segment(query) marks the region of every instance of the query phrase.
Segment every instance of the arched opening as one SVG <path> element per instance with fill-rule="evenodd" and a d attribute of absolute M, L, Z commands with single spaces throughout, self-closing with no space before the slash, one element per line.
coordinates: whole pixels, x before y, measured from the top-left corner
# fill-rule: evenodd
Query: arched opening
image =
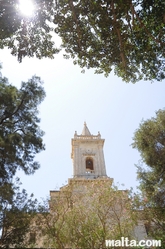
<path fill-rule="evenodd" d="M 89 158 L 86 158 L 86 172 L 92 172 L 94 170 L 93 163 L 93 159 Z"/>

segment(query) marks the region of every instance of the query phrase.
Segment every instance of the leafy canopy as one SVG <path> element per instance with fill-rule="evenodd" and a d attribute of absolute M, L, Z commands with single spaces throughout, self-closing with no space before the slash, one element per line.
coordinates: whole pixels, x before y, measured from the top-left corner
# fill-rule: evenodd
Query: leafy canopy
<path fill-rule="evenodd" d="M 13 182 L 7 183 L 2 183 L 0 186 L 0 233 L 1 231 L 0 240 L 0 248 L 22 248 L 28 246 L 27 234 L 30 230 L 30 225 L 33 218 L 36 213 L 37 209 L 37 202 L 32 195 L 29 198 L 24 188 L 21 192 L 20 188 L 20 184 L 19 179 L 16 179 L 16 182 L 12 183 Z"/>
<path fill-rule="evenodd" d="M 42 211 L 38 219 L 38 232 L 36 229 L 36 239 L 41 237 L 38 235 L 41 230 L 44 237 L 44 244 L 43 246 L 55 248 L 93 248 L 105 248 L 105 240 L 110 238 L 119 239 L 123 236 L 130 238 L 134 236 L 132 232 L 136 223 L 136 215 L 132 207 L 132 202 L 128 195 L 128 191 L 121 191 L 111 186 L 112 182 L 108 180 L 99 180 L 83 181 L 72 181 L 70 184 L 66 185 L 58 191 L 51 192 L 51 199 L 49 200 L 50 212 L 47 212 L 48 208 L 47 204 L 44 212 Z M 37 239 L 36 244 L 37 246 Z"/>
<path fill-rule="evenodd" d="M 165 13 L 164 15 L 165 2 L 161 0 L 105 0 L 92 1 L 82 0 L 64 0 L 60 1 L 52 0 L 34 0 L 35 7 L 36 11 L 34 16 L 30 18 L 20 15 L 17 6 L 19 0 L 2 0 L 0 8 L 0 34 L 0 44 L 1 48 L 6 46 L 12 49 L 12 54 L 17 55 L 20 62 L 24 56 L 32 56 L 36 55 L 38 58 L 47 57 L 52 58 L 55 53 L 59 52 L 54 43 L 53 33 L 57 33 L 62 40 L 61 47 L 65 49 L 64 58 L 73 58 L 74 64 L 78 64 L 82 68 L 94 68 L 96 73 L 104 73 L 107 77 L 112 70 L 126 82 L 135 82 L 142 79 L 149 80 L 161 80 L 165 78 L 165 62 L 164 58 L 165 54 Z"/>
<path fill-rule="evenodd" d="M 82 67 L 95 68 L 97 73 L 104 73 L 107 77 L 113 68 L 114 72 L 126 82 L 130 81 L 135 82 L 143 78 L 149 80 L 155 79 L 160 80 L 164 78 L 164 35 L 165 30 L 164 26 L 165 22 L 164 15 L 164 9 L 165 5 L 164 1 L 149 1 L 145 0 L 141 1 L 136 0 L 124 0 L 90 1 L 84 0 L 80 1 L 77 0 L 73 1 L 59 1 L 54 21 L 57 25 L 57 33 L 62 37 L 63 43 L 62 45 L 68 54 L 74 59 L 74 63 L 78 64 Z"/>
<path fill-rule="evenodd" d="M 41 131 L 39 125 L 40 120 L 38 117 L 38 105 L 44 100 L 45 94 L 43 87 L 42 87 L 40 78 L 35 76 L 27 82 L 22 82 L 21 88 L 19 90 L 8 82 L 7 78 L 0 76 L 0 182 L 7 182 L 12 179 L 18 169 L 22 169 L 26 174 L 31 174 L 35 172 L 39 167 L 39 163 L 34 161 L 35 155 L 41 151 L 44 150 L 44 146 L 42 138 L 44 134 L 42 130 Z"/>
<path fill-rule="evenodd" d="M 142 196 L 145 198 L 142 204 L 144 211 L 144 219 L 148 222 L 149 232 L 152 237 L 156 239 L 161 239 L 163 247 L 165 244 L 165 189 L 165 110 L 160 110 L 156 112 L 156 116 L 141 123 L 139 129 L 137 129 L 134 136 L 134 140 L 133 147 L 137 149 L 140 153 L 142 160 L 143 164 L 137 166 L 138 170 L 138 177 L 140 181 L 140 188 L 142 191 Z"/>
<path fill-rule="evenodd" d="M 21 246 L 24 247 L 26 242 L 25 238 L 28 231 L 32 215 L 36 210 L 36 200 L 33 200 L 32 196 L 29 198 L 25 190 L 20 190 L 20 183 L 18 179 L 14 183 L 14 177 L 18 169 L 22 169 L 27 174 L 32 174 L 40 167 L 39 163 L 34 160 L 35 155 L 45 149 L 42 138 L 44 134 L 42 130 L 40 130 L 39 124 L 40 120 L 38 117 L 38 106 L 43 100 L 45 96 L 45 92 L 41 84 L 42 83 L 39 77 L 34 76 L 27 82 L 22 82 L 20 90 L 9 83 L 7 78 L 3 77 L 0 73 L 0 232 L 2 231 L 0 238 L 0 248 L 7 248 L 14 246 L 17 248 Z"/>
<path fill-rule="evenodd" d="M 142 160 L 147 166 L 147 170 L 143 170 L 140 166 L 138 171 L 140 180 L 145 184 L 149 184 L 152 191 L 151 192 L 154 190 L 154 185 L 155 187 L 158 183 L 160 185 L 165 184 L 165 110 L 160 110 L 156 112 L 156 117 L 154 117 L 141 123 L 139 129 L 137 129 L 135 133 L 134 138 L 133 148 L 137 148 L 140 153 Z"/>
<path fill-rule="evenodd" d="M 60 51 L 56 48 L 55 48 L 51 33 L 52 30 L 51 23 L 52 10 L 51 9 L 53 5 L 53 0 L 34 0 L 35 11 L 33 16 L 28 17 L 21 14 L 19 7 L 19 0 L 1 0 L 0 3 L 0 48 L 6 47 L 10 49 L 12 54 L 17 56 L 19 61 L 21 62 L 23 57 L 27 56 L 31 57 L 35 56 L 40 59 L 46 57 L 53 58 L 53 55 Z"/>

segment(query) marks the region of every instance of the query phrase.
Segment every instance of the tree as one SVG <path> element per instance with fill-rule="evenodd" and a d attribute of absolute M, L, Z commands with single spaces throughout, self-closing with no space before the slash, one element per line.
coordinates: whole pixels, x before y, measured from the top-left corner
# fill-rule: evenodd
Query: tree
<path fill-rule="evenodd" d="M 4 183 L 0 185 L 0 229 L 1 233 L 0 240 L 0 248 L 8 248 L 12 247 L 17 248 L 22 247 L 20 248 L 26 247 L 29 243 L 27 234 L 30 232 L 30 226 L 32 220 L 36 214 L 37 208 L 37 202 L 31 194 L 29 199 L 25 190 L 20 191 L 20 183 L 18 178 L 15 183 L 9 182 L 11 183 Z"/>
<path fill-rule="evenodd" d="M 43 87 L 41 86 L 41 82 L 40 78 L 35 76 L 27 82 L 22 82 L 20 90 L 10 84 L 7 79 L 0 76 L 0 182 L 7 182 L 11 180 L 15 174 L 18 169 L 22 169 L 26 174 L 32 174 L 40 167 L 39 163 L 34 161 L 35 155 L 41 151 L 44 150 L 44 146 L 42 138 L 44 134 L 42 130 L 40 130 L 39 125 L 40 120 L 38 117 L 38 105 L 44 100 L 45 94 Z"/>
<path fill-rule="evenodd" d="M 6 47 L 10 49 L 12 54 L 17 56 L 19 61 L 21 62 L 23 57 L 27 56 L 31 57 L 35 56 L 40 59 L 46 57 L 53 58 L 53 55 L 59 51 L 54 45 L 51 34 L 52 30 L 51 23 L 51 11 L 53 0 L 34 0 L 35 12 L 33 16 L 29 17 L 22 15 L 19 9 L 19 0 L 1 0 L 0 3 L 0 48 Z"/>
<path fill-rule="evenodd" d="M 163 186 L 165 183 L 165 110 L 160 110 L 156 112 L 156 117 L 154 117 L 141 123 L 139 129 L 136 130 L 133 140 L 134 140 L 133 144 L 133 148 L 137 148 L 140 153 L 142 160 L 143 163 L 147 166 L 146 170 L 139 166 L 138 169 L 138 176 L 141 182 L 141 186 L 145 187 L 147 191 L 152 193 L 156 190 L 157 186 Z"/>
<path fill-rule="evenodd" d="M 155 79 L 160 80 L 165 78 L 164 69 L 164 34 L 165 15 L 163 11 L 165 3 L 160 0 L 149 1 L 145 0 L 140 1 L 136 0 L 123 0 L 101 1 L 103 0 L 95 1 L 96 0 L 88 1 L 84 0 L 80 1 L 79 0 L 59 1 L 55 15 L 54 21 L 57 26 L 56 32 L 59 34 L 63 41 L 62 45 L 65 49 L 66 53 L 70 55 L 74 60 L 74 64 L 78 64 L 83 68 L 95 68 L 97 73 L 104 73 L 107 77 L 112 70 L 126 82 L 130 81 L 135 82 L 141 79 L 145 79 L 150 80 Z"/>
<path fill-rule="evenodd" d="M 105 180 L 95 180 L 91 181 L 84 181 L 83 184 L 78 181 L 65 186 L 58 192 L 53 193 L 49 202 L 50 206 L 50 212 L 48 212 L 48 206 L 46 207 L 46 211 L 41 214 L 38 219 L 38 230 L 41 231 L 45 242 L 44 246 L 46 246 L 60 249 L 65 247 L 74 248 L 105 248 L 105 240 L 111 238 L 120 240 L 122 236 L 131 238 L 134 227 L 136 223 L 136 215 L 132 208 L 131 199 L 129 199 L 127 191 L 120 191 L 117 189 L 110 186 L 110 182 Z M 40 236 L 37 238 L 41 238 L 41 234 Z"/>
<path fill-rule="evenodd" d="M 74 64 L 79 64 L 81 68 L 94 68 L 96 73 L 104 73 L 107 77 L 112 70 L 126 82 L 135 82 L 142 79 L 149 80 L 161 80 L 165 78 L 164 56 L 165 34 L 165 18 L 164 9 L 165 5 L 164 1 L 158 0 L 108 0 L 104 1 L 70 0 L 55 1 L 51 0 L 45 1 L 35 0 L 36 10 L 35 17 L 28 19 L 22 16 L 15 8 L 17 1 L 10 1 L 10 5 L 6 5 L 6 1 L 2 1 L 0 19 L 1 31 L 1 48 L 6 46 L 12 49 L 12 54 L 17 55 L 21 62 L 22 56 L 32 56 L 36 55 L 38 58 L 47 57 L 51 57 L 60 50 L 54 47 L 54 41 L 52 37 L 52 31 L 58 34 L 62 40 L 61 47 L 65 49 L 66 54 L 63 54 L 65 58 L 72 57 Z M 11 9 L 14 10 L 13 16 L 11 16 Z"/>
<path fill-rule="evenodd" d="M 143 206 L 146 211 L 145 213 L 149 224 L 154 224 L 153 228 L 151 227 L 150 231 L 151 235 L 158 239 L 162 238 L 162 244 L 165 244 L 165 236 L 164 238 L 165 230 L 165 110 L 160 110 L 156 112 L 156 117 L 154 117 L 141 123 L 139 129 L 137 129 L 135 133 L 134 138 L 133 148 L 137 148 L 140 153 L 142 160 L 142 165 L 137 165 L 138 171 L 138 177 L 140 181 L 140 189 L 142 190 L 142 194 L 146 202 L 143 202 Z"/>
<path fill-rule="evenodd" d="M 27 82 L 23 82 L 19 91 L 16 87 L 9 84 L 8 79 L 0 75 L 0 232 L 2 229 L 2 234 L 0 238 L 0 247 L 8 248 L 12 245 L 16 247 L 25 245 L 25 239 L 32 217 L 32 215 L 36 207 L 36 200 L 32 200 L 32 195 L 29 199 L 25 190 L 20 190 L 18 179 L 14 184 L 14 177 L 18 169 L 22 169 L 27 174 L 33 174 L 40 166 L 38 162 L 34 161 L 35 155 L 44 149 L 42 137 L 45 134 L 40 130 L 39 125 L 40 120 L 38 117 L 38 106 L 43 100 L 45 96 L 45 92 L 42 86 L 40 78 L 35 76 Z"/>

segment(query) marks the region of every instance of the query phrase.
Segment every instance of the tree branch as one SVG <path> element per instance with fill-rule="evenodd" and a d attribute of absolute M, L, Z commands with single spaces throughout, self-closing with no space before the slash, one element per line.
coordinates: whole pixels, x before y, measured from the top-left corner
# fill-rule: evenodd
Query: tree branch
<path fill-rule="evenodd" d="M 70 0 L 69 3 L 70 6 L 72 10 L 73 16 L 74 21 L 76 22 L 76 26 L 78 37 L 78 45 L 80 51 L 81 49 L 81 39 L 80 41 L 81 37 L 81 33 L 78 22 L 76 15 L 74 6 L 73 1 L 74 0 Z"/>
<path fill-rule="evenodd" d="M 24 101 L 24 98 L 23 98 L 18 106 L 14 112 L 7 116 L 6 116 L 0 120 L 0 126 L 3 122 L 3 121 L 11 117 L 17 113 L 21 107 Z"/>
<path fill-rule="evenodd" d="M 112 0 L 111 7 L 112 5 L 112 10 L 114 18 L 114 27 L 117 33 L 117 34 L 119 41 L 120 50 L 120 54 L 122 61 L 122 65 L 123 63 L 124 68 L 126 68 L 126 63 L 124 51 L 124 48 L 121 35 L 119 28 L 116 26 L 118 25 L 115 11 L 114 7 L 114 3 Z"/>
<path fill-rule="evenodd" d="M 19 128 L 13 132 L 16 133 L 20 135 L 22 135 L 16 132 L 21 131 L 22 131 L 22 132 L 25 136 L 26 134 L 23 129 Z"/>
<path fill-rule="evenodd" d="M 163 43 L 158 39 L 153 36 L 147 28 L 145 24 L 144 24 L 135 10 L 133 5 L 131 1 L 130 5 L 131 4 L 132 15 L 133 19 L 133 24 L 134 22 L 134 15 L 135 15 L 141 26 L 142 27 L 144 28 L 146 32 L 152 39 L 153 40 L 157 43 L 161 44 L 162 46 L 165 45 L 164 43 Z"/>

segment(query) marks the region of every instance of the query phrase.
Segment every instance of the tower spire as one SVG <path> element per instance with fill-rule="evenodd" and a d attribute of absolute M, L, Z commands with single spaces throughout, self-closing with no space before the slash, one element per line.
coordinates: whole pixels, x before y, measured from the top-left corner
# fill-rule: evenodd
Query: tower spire
<path fill-rule="evenodd" d="M 91 136 L 91 134 L 87 126 L 86 122 L 84 122 L 84 126 L 82 132 L 81 136 L 82 135 L 87 136 Z"/>

